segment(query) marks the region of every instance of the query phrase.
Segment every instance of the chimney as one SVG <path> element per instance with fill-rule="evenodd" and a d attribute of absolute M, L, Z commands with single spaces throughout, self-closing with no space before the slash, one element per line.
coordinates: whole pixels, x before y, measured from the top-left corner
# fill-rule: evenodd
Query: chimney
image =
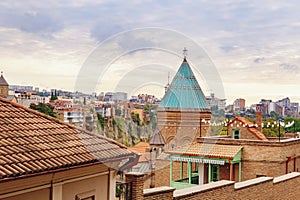
<path fill-rule="evenodd" d="M 256 112 L 256 123 L 258 126 L 257 130 L 261 132 L 262 132 L 262 112 L 258 112 L 260 111 Z"/>
<path fill-rule="evenodd" d="M 73 118 L 68 118 L 69 124 L 73 124 L 72 119 Z"/>

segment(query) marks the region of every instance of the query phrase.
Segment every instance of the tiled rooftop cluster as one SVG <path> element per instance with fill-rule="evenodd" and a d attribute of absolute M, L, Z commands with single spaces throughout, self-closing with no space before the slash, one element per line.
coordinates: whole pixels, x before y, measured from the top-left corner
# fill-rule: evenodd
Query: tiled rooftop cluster
<path fill-rule="evenodd" d="M 206 156 L 222 158 L 234 158 L 234 157 L 242 148 L 242 146 L 225 145 L 213 144 L 209 144 L 193 143 L 190 148 L 186 151 L 186 154 L 191 155 L 202 156 Z"/>
<path fill-rule="evenodd" d="M 106 162 L 124 159 L 137 155 L 130 151 L 124 146 L 114 141 L 107 138 L 89 133 L 45 115 L 0 98 L 0 181 L 11 177 L 15 177 L 43 172 L 56 169 L 63 169 L 68 167 L 82 165 L 90 163 Z"/>
<path fill-rule="evenodd" d="M 254 127 L 252 122 L 251 122 L 247 119 L 243 117 L 237 117 L 230 123 L 229 124 L 229 125 L 233 123 L 235 120 L 239 122 L 240 122 L 245 125 L 250 132 L 257 138 L 260 140 L 267 140 L 267 139 L 264 134 L 256 129 L 256 127 Z"/>
<path fill-rule="evenodd" d="M 230 159 L 234 158 L 237 153 L 244 147 L 240 146 L 228 145 L 212 144 L 209 144 L 193 142 L 190 146 L 185 149 L 187 150 L 181 150 L 185 148 L 179 147 L 178 147 L 174 150 L 166 153 L 177 154 L 179 154 L 193 156 L 203 156 L 215 158 L 230 158 Z"/>

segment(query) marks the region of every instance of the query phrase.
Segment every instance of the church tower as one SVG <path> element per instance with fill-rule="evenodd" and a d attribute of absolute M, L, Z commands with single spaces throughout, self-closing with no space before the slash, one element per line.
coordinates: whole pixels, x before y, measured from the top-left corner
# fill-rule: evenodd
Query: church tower
<path fill-rule="evenodd" d="M 191 144 L 198 137 L 206 136 L 208 131 L 209 126 L 207 122 L 211 119 L 211 111 L 203 93 L 198 83 L 186 58 L 185 54 L 183 61 L 167 90 L 157 110 L 158 118 L 158 127 L 165 141 L 165 148 L 169 149 L 180 146 Z M 186 53 L 186 48 L 183 52 Z"/>
<path fill-rule="evenodd" d="M 3 76 L 3 72 L 1 72 L 0 81 L 0 97 L 2 97 L 7 98 L 8 96 L 9 86 L 7 82 Z"/>

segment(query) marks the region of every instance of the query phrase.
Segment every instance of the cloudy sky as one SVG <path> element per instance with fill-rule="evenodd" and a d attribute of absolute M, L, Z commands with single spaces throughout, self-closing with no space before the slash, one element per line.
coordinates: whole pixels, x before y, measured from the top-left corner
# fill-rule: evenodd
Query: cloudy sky
<path fill-rule="evenodd" d="M 212 80 L 205 70 L 209 69 L 212 74 L 222 81 L 228 105 L 236 98 L 242 97 L 246 99 L 248 104 L 257 102 L 262 98 L 277 100 L 284 97 L 289 97 L 293 101 L 300 101 L 300 1 L 290 1 L 249 1 L 226 0 L 218 1 L 197 1 L 193 0 L 177 1 L 170 0 L 144 1 L 75 0 L 55 1 L 25 1 L 1 0 L 0 5 L 0 69 L 9 83 L 15 85 L 32 85 L 47 89 L 55 88 L 73 91 L 77 89 L 76 83 L 81 75 L 85 72 L 85 82 L 89 82 L 89 74 L 83 68 L 91 68 L 92 74 L 97 75 L 97 80 L 90 80 L 96 87 L 89 89 L 96 92 L 123 89 L 131 94 L 142 92 L 155 93 L 159 96 L 163 94 L 163 86 L 168 80 L 168 72 L 173 77 L 181 62 L 181 51 L 184 46 L 190 47 L 188 42 L 194 41 L 203 50 L 196 50 L 193 46 L 189 48 L 188 57 L 201 86 L 206 95 L 214 91 L 208 82 Z M 170 34 L 152 32 L 140 34 L 126 35 L 128 31 L 153 28 L 157 29 L 168 30 Z M 105 59 L 106 65 L 92 70 L 91 60 L 96 58 Z M 196 60 L 197 56 L 206 57 L 211 61 L 208 65 L 201 64 Z M 178 37 L 176 33 L 183 36 L 188 40 Z M 125 34 L 126 38 L 120 39 Z"/>

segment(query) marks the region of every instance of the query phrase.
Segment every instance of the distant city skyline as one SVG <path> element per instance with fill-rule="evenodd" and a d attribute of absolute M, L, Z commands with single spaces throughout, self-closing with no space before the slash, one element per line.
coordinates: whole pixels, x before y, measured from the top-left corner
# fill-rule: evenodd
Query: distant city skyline
<path fill-rule="evenodd" d="M 136 1 L 125 2 L 121 1 L 65 1 L 61 2 L 45 1 L 5 1 L 0 2 L 1 19 L 0 26 L 0 68 L 9 84 L 17 85 L 29 85 L 50 90 L 52 88 L 74 91 L 76 79 L 81 68 L 88 57 L 99 45 L 112 36 L 121 32 L 139 28 L 156 27 L 177 31 L 185 35 L 202 47 L 217 68 L 223 83 L 227 104 L 231 104 L 236 98 L 246 98 L 246 105 L 259 102 L 263 98 L 276 100 L 288 97 L 294 102 L 300 102 L 300 68 L 299 64 L 300 58 L 300 22 L 300 1 L 287 1 L 283 2 L 275 1 L 207 1 L 146 1 L 142 2 Z M 129 52 L 116 60 L 112 64 L 116 70 L 112 70 L 107 83 L 101 86 L 96 92 L 109 91 L 109 86 L 123 79 L 113 80 L 114 75 L 131 72 L 135 75 L 141 71 L 132 71 L 134 65 L 139 65 L 142 60 L 149 59 L 147 76 L 154 79 L 152 84 L 148 83 L 144 85 L 140 82 L 137 87 L 133 81 L 130 92 L 134 92 L 153 94 L 161 98 L 164 93 L 163 82 L 167 83 L 167 74 L 169 70 L 174 75 L 180 65 L 181 59 L 176 59 L 169 61 L 168 52 L 141 49 L 135 52 Z M 158 76 L 161 82 L 156 81 L 159 69 L 150 59 L 162 61 L 155 64 L 164 63 L 163 77 Z M 207 97 L 211 91 L 205 85 L 205 81 L 198 80 Z M 131 40 L 147 46 L 147 37 L 142 40 Z M 205 74 L 198 75 L 198 79 L 205 78 Z M 180 56 L 184 44 L 177 52 Z"/>

